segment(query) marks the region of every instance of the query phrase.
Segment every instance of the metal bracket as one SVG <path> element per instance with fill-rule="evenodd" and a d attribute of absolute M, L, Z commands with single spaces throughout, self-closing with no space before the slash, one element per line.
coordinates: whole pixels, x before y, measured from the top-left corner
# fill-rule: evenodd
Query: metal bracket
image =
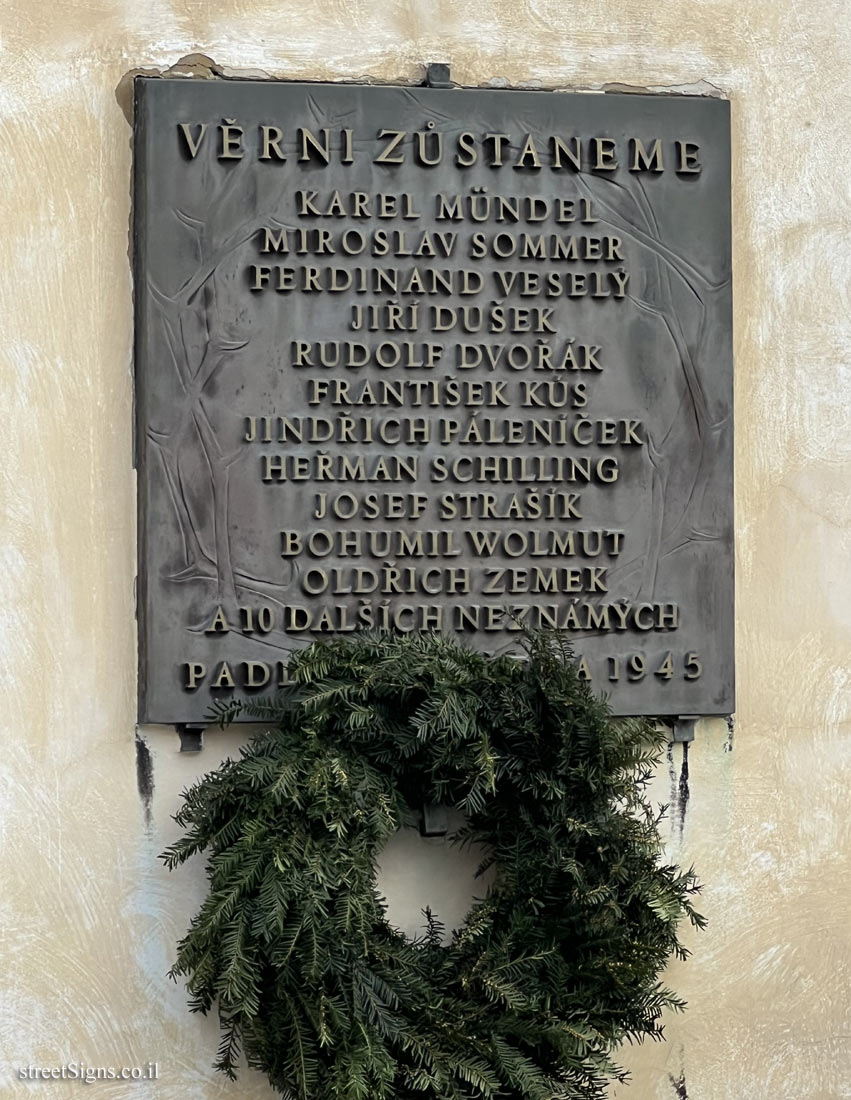
<path fill-rule="evenodd" d="M 449 88 L 453 87 L 450 77 L 450 68 L 449 64 L 443 63 L 429 63 L 426 68 L 426 75 L 425 86 L 432 88 Z"/>
<path fill-rule="evenodd" d="M 203 748 L 203 737 L 205 726 L 196 726 L 185 724 L 177 724 L 175 727 L 180 739 L 180 752 L 200 752 Z"/>
<path fill-rule="evenodd" d="M 693 741 L 695 737 L 695 727 L 696 721 L 700 719 L 701 715 L 686 715 L 670 718 L 669 720 L 672 732 L 671 740 L 676 743 L 688 743 Z"/>
<path fill-rule="evenodd" d="M 447 835 L 449 826 L 447 809 L 445 806 L 424 804 L 422 810 L 422 819 L 420 825 L 420 832 L 423 837 L 438 837 Z"/>

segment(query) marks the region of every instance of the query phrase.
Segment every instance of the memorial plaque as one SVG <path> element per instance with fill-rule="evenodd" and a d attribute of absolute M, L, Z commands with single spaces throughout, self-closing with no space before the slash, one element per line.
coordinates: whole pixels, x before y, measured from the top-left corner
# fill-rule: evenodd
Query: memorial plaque
<path fill-rule="evenodd" d="M 139 498 L 140 721 L 202 723 L 213 700 L 276 689 L 292 649 L 320 637 L 369 627 L 455 633 L 489 653 L 512 649 L 521 625 L 567 629 L 583 676 L 623 714 L 725 714 L 733 710 L 732 421 L 729 105 L 710 98 L 138 78 L 135 122 L 136 434 Z"/>

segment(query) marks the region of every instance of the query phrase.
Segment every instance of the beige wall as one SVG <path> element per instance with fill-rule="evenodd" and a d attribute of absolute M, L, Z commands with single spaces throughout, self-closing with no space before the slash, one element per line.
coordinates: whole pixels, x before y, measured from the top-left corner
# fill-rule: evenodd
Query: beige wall
<path fill-rule="evenodd" d="M 213 734 L 202 756 L 180 755 L 175 733 L 154 727 L 141 732 L 152 753 L 154 796 L 147 807 L 137 794 L 134 736 L 134 479 L 131 469 L 131 286 L 127 255 L 131 134 L 114 95 L 122 75 L 134 67 L 163 67 L 200 50 L 225 67 L 286 77 L 418 81 L 425 61 L 447 60 L 458 83 L 599 87 L 611 82 L 647 87 L 712 84 L 733 100 L 735 243 L 739 710 L 732 739 L 723 723 L 704 723 L 689 756 L 688 805 L 680 798 L 681 746 L 659 773 L 658 796 L 677 795 L 669 836 L 672 855 L 699 868 L 711 927 L 671 978 L 691 1001 L 687 1015 L 670 1021 L 667 1043 L 625 1052 L 635 1083 L 615 1091 L 618 1100 L 819 1100 L 851 1096 L 851 784 L 849 546 L 851 419 L 851 92 L 850 5 L 832 0 L 809 6 L 797 0 L 470 0 L 466 3 L 406 0 L 5 0 L 1 27 L 0 147 L 5 204 L 0 225 L 3 404 L 0 485 L 4 516 L 2 561 L 3 869 L 0 916 L 4 994 L 0 1003 L 0 1096 L 27 1092 L 14 1070 L 26 1064 L 159 1062 L 161 1079 L 153 1086 L 92 1085 L 96 1097 L 200 1098 L 269 1096 L 262 1079 L 247 1074 L 237 1086 L 211 1075 L 216 1026 L 187 1015 L 183 991 L 164 979 L 175 944 L 204 888 L 200 868 L 166 876 L 155 858 L 172 836 L 180 789 L 234 748 L 235 738 Z M 32 1084 L 36 1096 L 78 1096 L 79 1085 Z"/>

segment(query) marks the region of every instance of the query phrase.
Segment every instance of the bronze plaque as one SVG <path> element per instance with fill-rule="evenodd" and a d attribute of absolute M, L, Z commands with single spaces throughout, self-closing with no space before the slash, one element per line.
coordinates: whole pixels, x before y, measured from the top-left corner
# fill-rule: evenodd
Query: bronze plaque
<path fill-rule="evenodd" d="M 289 651 L 318 637 L 368 627 L 454 632 L 491 653 L 514 647 L 521 624 L 569 630 L 582 674 L 623 714 L 724 714 L 733 711 L 732 400 L 729 104 L 710 98 L 141 78 L 136 81 L 135 174 L 136 382 L 139 549 L 140 722 L 202 723 L 212 702 L 238 692 L 269 693 L 280 683 Z"/>

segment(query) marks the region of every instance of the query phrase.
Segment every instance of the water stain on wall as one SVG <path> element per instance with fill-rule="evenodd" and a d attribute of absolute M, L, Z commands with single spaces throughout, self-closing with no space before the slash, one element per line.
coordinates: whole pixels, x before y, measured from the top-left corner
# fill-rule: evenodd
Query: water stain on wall
<path fill-rule="evenodd" d="M 152 814 L 152 802 L 154 790 L 153 767 L 153 758 L 146 741 L 137 733 L 135 741 L 136 749 L 136 772 L 138 793 L 143 804 L 146 828 L 150 829 L 153 823 Z"/>
<path fill-rule="evenodd" d="M 689 743 L 685 741 L 682 745 L 682 759 L 678 785 L 677 817 L 680 839 L 682 841 L 688 804 L 690 797 L 689 774 Z"/>
<path fill-rule="evenodd" d="M 677 1079 L 669 1074 L 669 1081 L 672 1087 L 674 1097 L 678 1100 L 689 1100 L 684 1072 L 681 1071 Z"/>
<path fill-rule="evenodd" d="M 680 843 L 683 838 L 688 805 L 690 798 L 689 769 L 689 742 L 673 742 L 669 743 L 666 755 L 670 788 L 669 810 L 671 817 L 672 829 L 676 830 Z M 678 772 L 675 760 L 675 745 L 681 745 L 682 755 Z"/>

